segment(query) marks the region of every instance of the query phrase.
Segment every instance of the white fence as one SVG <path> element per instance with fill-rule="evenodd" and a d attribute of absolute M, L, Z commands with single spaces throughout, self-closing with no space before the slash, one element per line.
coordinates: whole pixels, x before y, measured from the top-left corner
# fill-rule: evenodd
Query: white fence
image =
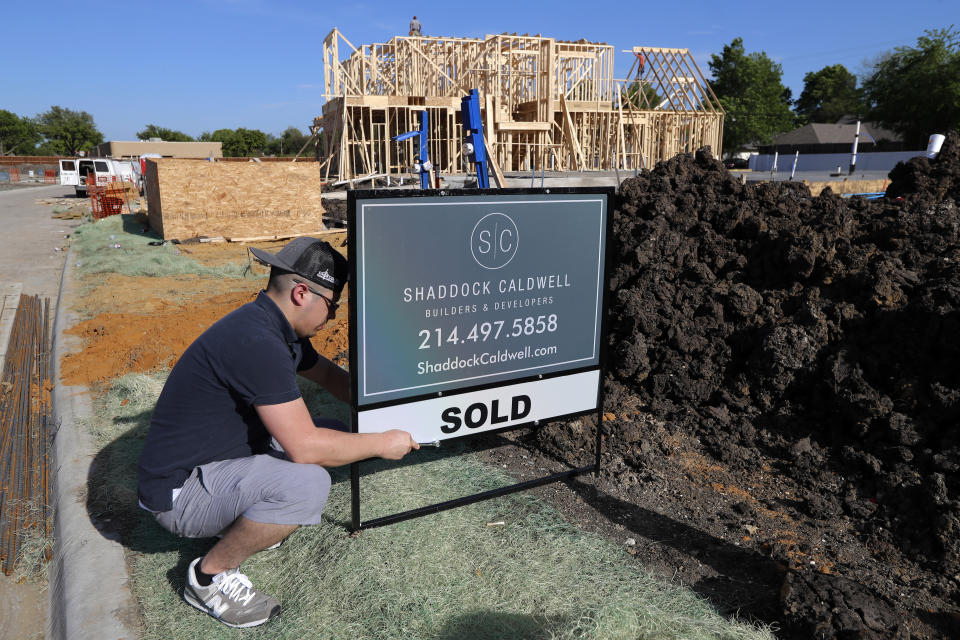
<path fill-rule="evenodd" d="M 913 157 L 926 154 L 924 149 L 916 151 L 888 152 L 879 152 L 857 153 L 856 171 L 889 171 L 899 162 L 908 160 Z M 800 154 L 797 161 L 796 171 L 834 171 L 839 166 L 844 173 L 848 170 L 851 160 L 851 153 L 832 153 L 828 154 Z M 774 154 L 754 154 L 749 158 L 749 168 L 753 171 L 771 171 L 773 166 Z M 794 153 L 779 154 L 777 162 L 777 172 L 789 172 L 793 169 Z"/>

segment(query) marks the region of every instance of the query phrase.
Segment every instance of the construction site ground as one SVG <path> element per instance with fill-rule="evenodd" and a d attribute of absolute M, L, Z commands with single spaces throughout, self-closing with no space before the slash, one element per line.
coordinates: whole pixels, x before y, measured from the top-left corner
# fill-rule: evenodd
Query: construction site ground
<path fill-rule="evenodd" d="M 85 347 L 80 354 L 66 354 L 62 362 L 62 382 L 69 385 L 98 385 L 129 373 L 151 371 L 172 366 L 183 351 L 208 326 L 237 307 L 254 299 L 266 280 L 235 279 L 225 278 L 212 283 L 211 278 L 190 275 L 159 277 L 133 277 L 110 274 L 100 278 L 83 297 L 77 311 L 84 320 L 70 329 L 69 333 L 83 338 Z M 244 244 L 229 243 L 181 245 L 180 250 L 208 267 L 247 261 L 247 249 L 252 246 L 278 251 L 286 240 Z M 346 319 L 337 317 L 314 341 L 318 349 L 329 356 L 347 353 Z M 346 232 L 326 237 L 331 243 L 344 244 Z M 265 277 L 266 272 L 259 264 L 251 263 L 251 270 Z"/>
<path fill-rule="evenodd" d="M 820 637 L 894 637 L 900 637 L 945 638 L 960 635 L 955 578 L 943 577 L 932 564 L 913 560 L 890 545 L 878 547 L 877 536 L 866 536 L 858 523 L 860 505 L 814 509 L 815 496 L 791 474 L 783 472 L 784 460 L 772 450 L 761 447 L 729 455 L 716 455 L 716 442 L 706 446 L 697 432 L 657 418 L 643 400 L 619 379 L 609 380 L 604 429 L 611 434 L 600 477 L 586 476 L 533 491 L 556 506 L 568 521 L 620 544 L 626 557 L 668 579 L 688 586 L 710 601 L 722 613 L 777 625 L 783 638 L 809 637 L 814 628 L 824 631 Z M 75 313 L 78 320 L 67 332 L 81 340 L 83 348 L 62 358 L 60 384 L 98 388 L 121 375 L 168 368 L 200 332 L 225 313 L 252 299 L 263 283 L 264 270 L 252 264 L 253 278 L 219 278 L 192 276 L 137 277 L 114 274 L 78 277 Z M 490 461 L 520 480 L 563 468 L 574 459 L 589 463 L 592 420 L 576 420 L 536 433 L 523 430 L 480 439 L 472 445 Z M 785 579 L 790 575 L 829 578 L 831 600 L 851 609 L 824 613 L 825 627 L 807 616 L 812 609 L 797 609 L 797 616 L 784 615 L 785 591 L 799 588 Z M 247 244 L 179 244 L 177 250 L 206 266 L 248 263 Z M 318 351 L 346 365 L 348 321 L 340 316 L 314 340 Z M 39 236 L 44 225 L 17 235 L 24 265 L 37 260 L 25 238 L 40 238 L 57 258 L 55 233 Z M 32 210 L 37 222 L 62 231 L 75 221 L 50 219 L 53 202 Z M 124 232 L 146 234 L 142 219 L 130 217 Z M 791 450 L 800 458 L 810 456 L 810 442 L 798 441 Z M 345 252 L 345 233 L 327 238 Z M 282 246 L 283 241 L 253 244 L 273 251 Z M 676 165 L 678 173 L 693 171 L 683 163 Z"/>
<path fill-rule="evenodd" d="M 768 598 L 770 585 L 756 580 L 756 563 L 745 562 L 753 555 L 739 539 L 740 529 L 704 531 L 700 519 L 710 517 L 712 497 L 695 491 L 704 478 L 689 475 L 697 461 L 683 457 L 683 462 L 667 460 L 662 485 L 646 486 L 641 498 L 629 487 L 618 487 L 604 476 L 597 478 L 590 476 L 537 489 L 535 494 L 560 508 L 564 517 L 587 531 L 599 533 L 623 548 L 625 558 L 655 570 L 660 577 L 691 587 L 711 600 L 721 613 L 761 621 L 753 615 L 755 601 Z M 255 263 L 251 264 L 259 279 L 219 279 L 189 275 L 170 277 L 133 277 L 111 274 L 76 279 L 73 286 L 82 290 L 73 309 L 80 321 L 65 332 L 80 339 L 83 349 L 61 355 L 61 385 L 90 388 L 95 392 L 124 374 L 169 368 L 192 341 L 213 322 L 240 305 L 253 299 L 263 283 L 267 271 Z M 482 452 L 487 460 L 521 481 L 568 468 L 563 462 L 541 452 L 527 430 L 476 440 L 470 448 Z M 218 243 L 179 245 L 178 250 L 209 267 L 247 262 L 249 245 L 276 252 L 285 241 L 246 244 Z M 317 350 L 345 366 L 348 346 L 348 323 L 342 314 L 313 339 Z M 326 237 L 335 246 L 346 252 L 346 232 Z M 691 504 L 684 495 L 703 501 L 695 509 L 697 520 L 685 515 Z M 775 614 L 761 622 L 777 623 Z M 135 232 L 144 230 L 132 224 L 126 226 Z M 110 524 L 99 525 L 110 535 Z"/>

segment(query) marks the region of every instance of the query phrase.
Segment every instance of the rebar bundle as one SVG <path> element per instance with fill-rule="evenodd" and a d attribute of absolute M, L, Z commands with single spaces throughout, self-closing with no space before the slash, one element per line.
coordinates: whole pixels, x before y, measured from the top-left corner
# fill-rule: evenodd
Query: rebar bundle
<path fill-rule="evenodd" d="M 33 534 L 43 539 L 50 538 L 50 489 L 49 464 L 53 430 L 50 398 L 52 366 L 50 343 L 50 301 L 36 296 L 21 295 L 13 323 L 0 382 L 0 566 L 5 574 L 11 575 L 18 560 L 24 535 Z M 48 544 L 44 553 L 48 560 L 53 553 Z"/>

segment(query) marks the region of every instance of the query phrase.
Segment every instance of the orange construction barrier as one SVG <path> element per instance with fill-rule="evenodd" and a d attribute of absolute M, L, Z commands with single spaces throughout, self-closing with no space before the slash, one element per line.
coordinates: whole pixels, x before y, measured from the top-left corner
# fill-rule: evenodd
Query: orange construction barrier
<path fill-rule="evenodd" d="M 123 213 L 123 208 L 126 203 L 126 199 L 122 182 L 108 182 L 104 179 L 99 181 L 91 178 L 87 188 L 91 203 L 92 213 L 95 221 L 109 216 Z"/>

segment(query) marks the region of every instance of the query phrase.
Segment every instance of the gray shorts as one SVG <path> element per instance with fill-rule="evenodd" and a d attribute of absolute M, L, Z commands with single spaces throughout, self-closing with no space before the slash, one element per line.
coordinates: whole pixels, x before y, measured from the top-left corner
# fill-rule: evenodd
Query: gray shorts
<path fill-rule="evenodd" d="M 287 459 L 281 450 L 273 453 L 209 463 L 194 468 L 175 499 L 171 510 L 153 514 L 158 523 L 169 531 L 179 536 L 191 538 L 212 537 L 226 529 L 241 515 L 256 522 L 289 525 L 308 525 L 320 523 L 332 482 L 329 473 L 320 465 L 295 463 Z M 339 421 L 314 419 L 317 426 L 342 430 L 347 428 Z"/>

